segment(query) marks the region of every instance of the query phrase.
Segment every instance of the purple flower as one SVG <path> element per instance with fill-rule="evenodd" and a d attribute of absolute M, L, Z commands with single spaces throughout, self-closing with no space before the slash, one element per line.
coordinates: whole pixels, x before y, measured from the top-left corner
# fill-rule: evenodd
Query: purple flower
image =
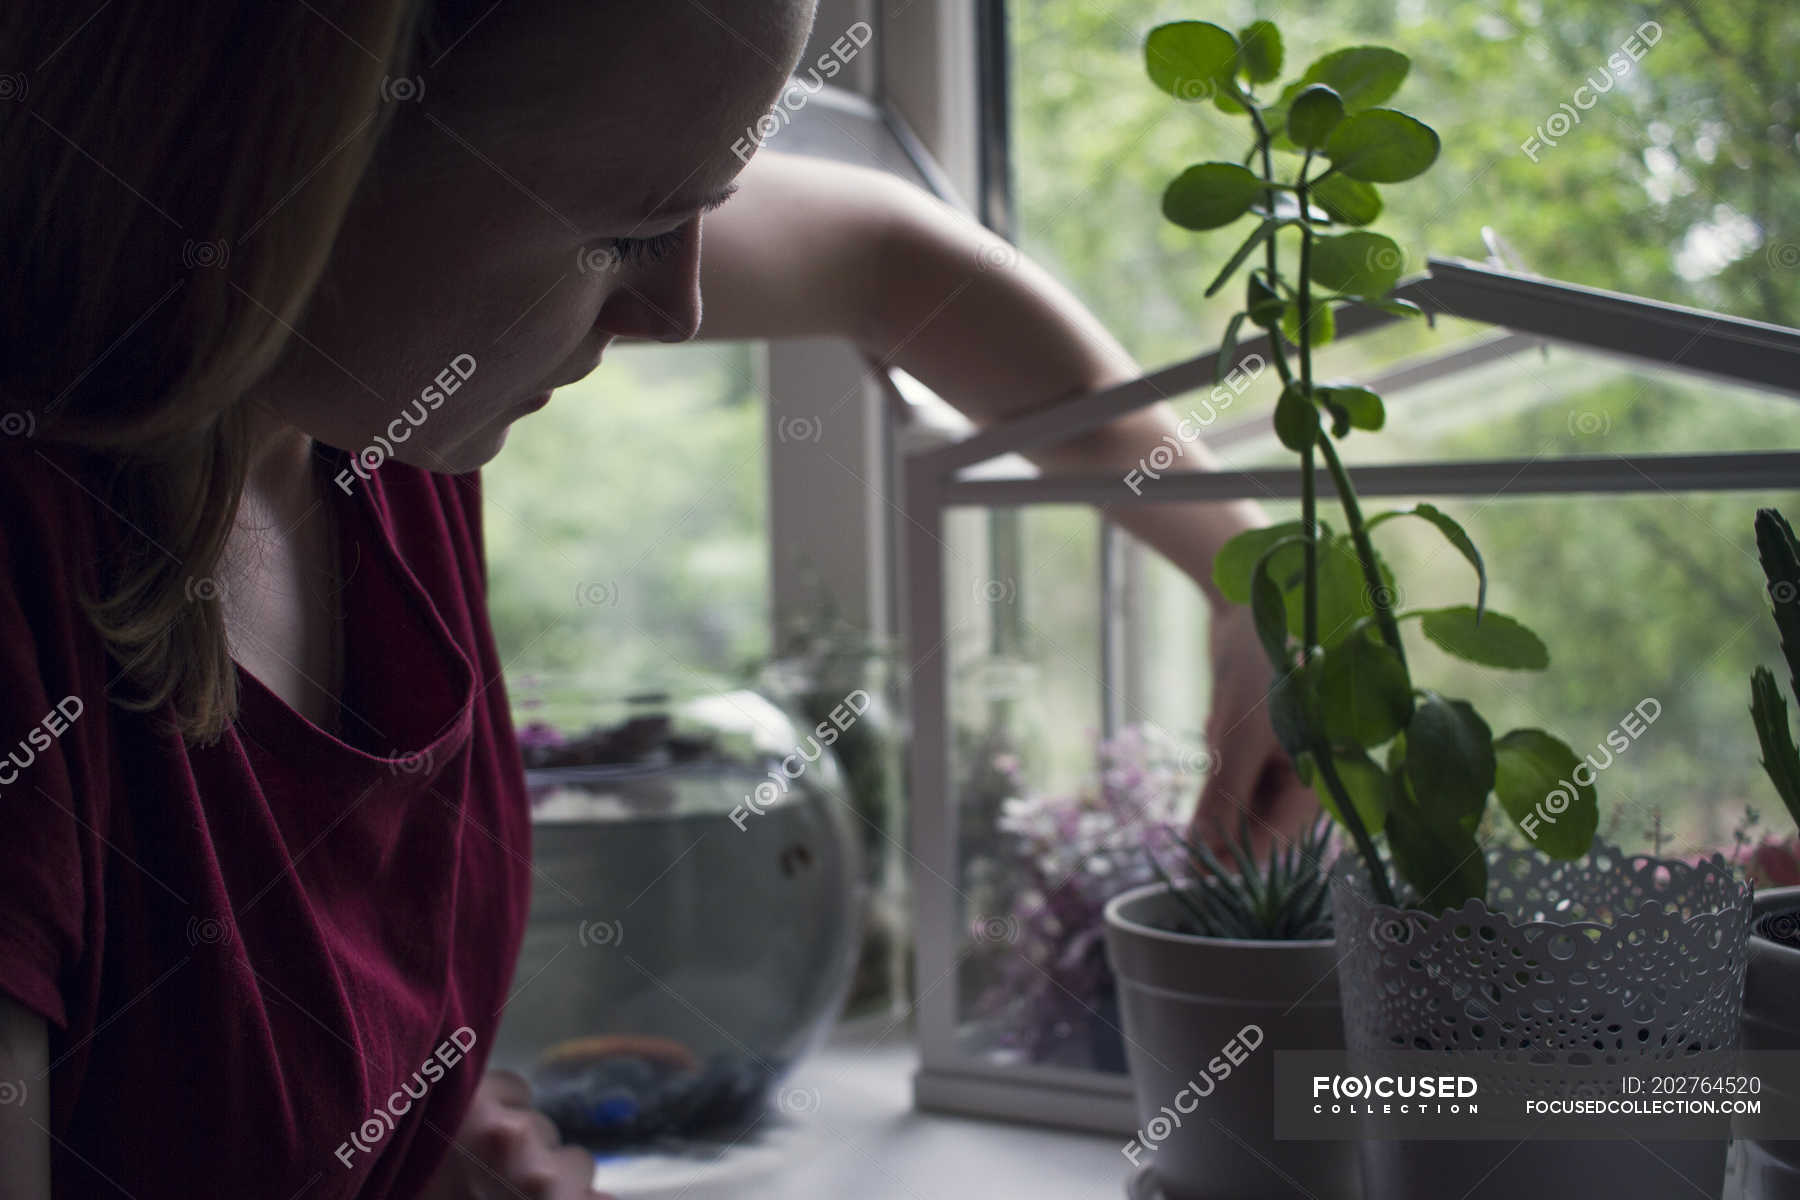
<path fill-rule="evenodd" d="M 1011 899 L 1005 927 L 1016 934 L 996 957 L 994 983 L 976 1000 L 976 1012 L 997 1029 L 999 1043 L 1041 1061 L 1063 1044 L 1095 1028 L 1116 989 L 1104 951 L 1104 906 L 1121 892 L 1157 879 L 1145 850 L 1167 851 L 1175 842 L 1198 795 L 1201 779 L 1180 764 L 1203 760 L 1155 728 L 1128 727 L 1097 746 L 1097 771 L 1073 790 L 1017 795 L 1003 803 L 998 823 L 1006 849 L 994 864 Z"/>
<path fill-rule="evenodd" d="M 564 744 L 567 740 L 563 734 L 544 721 L 532 721 L 517 731 L 516 738 L 521 748 L 530 749 L 558 746 Z"/>

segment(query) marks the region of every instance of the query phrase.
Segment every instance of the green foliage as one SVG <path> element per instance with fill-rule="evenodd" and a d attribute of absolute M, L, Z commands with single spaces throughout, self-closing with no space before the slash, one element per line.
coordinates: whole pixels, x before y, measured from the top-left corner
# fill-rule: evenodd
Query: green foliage
<path fill-rule="evenodd" d="M 1422 633 L 1443 650 L 1467 661 L 1498 668 L 1520 670 L 1544 670 L 1549 666 L 1548 650 L 1535 633 L 1512 618 L 1494 612 L 1480 613 L 1468 605 L 1420 612 Z"/>
<path fill-rule="evenodd" d="M 1411 179 L 1427 170 L 1437 159 L 1440 147 L 1438 135 L 1428 126 L 1406 114 L 1391 109 L 1372 109 L 1346 118 L 1332 130 L 1324 148 L 1335 169 L 1355 179 L 1368 183 L 1397 183 Z"/>
<path fill-rule="evenodd" d="M 1184 228 L 1197 231 L 1211 229 L 1229 224 L 1245 214 L 1262 194 L 1263 188 L 1260 179 L 1248 169 L 1233 163 L 1213 162 L 1192 166 L 1170 184 L 1163 197 L 1163 213 L 1168 220 Z"/>
<path fill-rule="evenodd" d="M 1247 816 L 1224 849 L 1234 865 L 1229 866 L 1203 841 L 1180 841 L 1187 857 L 1191 883 L 1176 883 L 1152 854 L 1149 859 L 1188 917 L 1188 925 L 1179 932 L 1200 936 L 1244 940 L 1312 940 L 1332 937 L 1328 884 L 1329 821 L 1318 820 L 1305 835 L 1271 852 L 1260 869 L 1253 860 Z"/>
<path fill-rule="evenodd" d="M 1521 729 L 1510 732 L 1495 743 L 1496 793 L 1502 806 L 1519 826 L 1532 830 L 1536 846 L 1555 859 L 1574 860 L 1586 854 L 1598 825 L 1597 799 L 1593 786 L 1576 781 L 1577 759 L 1567 746 L 1539 729 Z"/>
<path fill-rule="evenodd" d="M 1272 101 L 1253 89 L 1268 78 L 1229 88 L 1231 104 L 1248 118 L 1252 138 L 1243 163 L 1207 163 L 1188 168 L 1165 193 L 1164 215 L 1186 229 L 1217 229 L 1255 211 L 1264 217 L 1209 288 L 1209 295 L 1259 252 L 1263 261 L 1248 274 L 1244 309 L 1229 319 L 1228 343 L 1246 319 L 1268 326 L 1278 301 L 1282 307 L 1271 359 L 1283 384 L 1272 421 L 1280 444 L 1301 456 L 1302 519 L 1242 534 L 1219 551 L 1213 573 L 1225 597 L 1250 602 L 1257 635 L 1276 672 L 1268 702 L 1278 738 L 1358 846 L 1378 898 L 1396 900 L 1375 836 L 1380 832 L 1413 902 L 1437 910 L 1486 896 L 1485 861 L 1476 838 L 1491 798 L 1549 853 L 1566 859 L 1586 852 L 1598 822 L 1592 786 L 1558 790 L 1578 760 L 1566 744 L 1539 729 L 1517 730 L 1499 739 L 1473 705 L 1414 685 L 1399 617 L 1415 617 L 1428 642 L 1464 661 L 1501 669 L 1544 670 L 1550 661 L 1542 639 L 1514 618 L 1486 611 L 1487 568 L 1463 526 L 1430 504 L 1366 518 L 1333 443 L 1388 422 L 1382 399 L 1365 386 L 1315 381 L 1313 354 L 1332 337 L 1334 304 L 1350 301 L 1388 306 L 1405 258 L 1395 240 L 1365 228 L 1332 231 L 1342 212 L 1360 226 L 1379 214 L 1381 201 L 1371 184 L 1404 182 L 1428 170 L 1441 151 L 1437 132 L 1407 113 L 1384 107 L 1410 69 L 1406 55 L 1364 45 L 1324 55 Z M 1398 587 L 1368 533 L 1400 515 L 1427 521 L 1475 568 L 1477 603 L 1398 614 Z M 1225 70 L 1227 33 L 1219 26 L 1185 21 L 1153 30 L 1145 48 L 1153 81 L 1175 95 L 1181 80 Z M 1347 533 L 1334 537 L 1319 520 L 1313 478 L 1318 458 L 1329 468 L 1342 505 Z M 1298 234 L 1298 263 L 1289 279 L 1276 234 L 1290 225 Z M 1285 145 L 1301 153 L 1296 167 L 1274 156 Z M 1313 203 L 1319 185 L 1348 178 L 1328 190 L 1329 203 Z M 1369 752 L 1386 746 L 1386 767 L 1379 767 Z"/>
<path fill-rule="evenodd" d="M 1315 84 L 1306 88 L 1297 95 L 1288 113 L 1286 127 L 1289 139 L 1302 148 L 1310 150 L 1323 146 L 1328 136 L 1345 117 L 1345 105 L 1336 91 L 1326 84 Z"/>
<path fill-rule="evenodd" d="M 1800 695 L 1800 545 L 1787 521 L 1776 509 L 1759 509 L 1755 523 L 1759 556 L 1780 637 L 1780 648 L 1790 671 L 1790 686 Z M 1800 825 L 1800 758 L 1791 736 L 1786 703 L 1770 670 L 1759 665 L 1753 674 L 1751 713 L 1762 751 L 1762 765 L 1796 823 Z"/>

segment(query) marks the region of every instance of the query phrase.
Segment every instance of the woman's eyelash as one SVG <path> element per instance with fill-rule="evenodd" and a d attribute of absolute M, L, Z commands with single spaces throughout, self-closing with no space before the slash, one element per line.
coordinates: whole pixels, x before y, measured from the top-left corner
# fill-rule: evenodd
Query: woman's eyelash
<path fill-rule="evenodd" d="M 686 240 L 686 226 L 649 238 L 612 238 L 610 244 L 621 264 L 636 264 L 642 262 L 661 262 L 679 250 Z"/>

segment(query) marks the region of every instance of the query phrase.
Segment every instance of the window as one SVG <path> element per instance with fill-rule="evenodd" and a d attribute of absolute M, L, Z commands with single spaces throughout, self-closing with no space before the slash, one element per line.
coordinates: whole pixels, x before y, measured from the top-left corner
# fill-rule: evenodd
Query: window
<path fill-rule="evenodd" d="M 765 657 L 770 649 L 763 406 L 754 371 L 757 350 L 739 344 L 680 348 L 617 346 L 602 371 L 558 391 L 549 407 L 511 430 L 506 449 L 484 473 L 491 609 L 499 650 L 509 678 L 529 690 L 531 676 L 550 677 L 589 697 L 620 697 L 664 684 L 701 683 Z"/>
<path fill-rule="evenodd" d="M 1208 106 L 1175 104 L 1145 81 L 1140 39 L 1155 21 L 1196 15 L 1232 25 L 1271 15 L 1289 37 L 1289 73 L 1335 46 L 1376 39 L 1409 51 L 1415 68 L 1401 99 L 1446 136 L 1441 164 L 1419 184 L 1392 191 L 1384 226 L 1417 255 L 1490 258 L 1511 269 L 1781 324 L 1800 319 L 1800 247 L 1782 222 L 1800 199 L 1794 119 L 1770 68 L 1800 49 L 1800 12 L 1776 3 L 1651 5 L 1627 19 L 1597 0 L 1550 6 L 1423 0 L 1398 5 L 1295 2 L 1208 12 L 1093 0 L 1006 5 L 1007 120 L 983 125 L 1011 133 L 988 159 L 1007 163 L 1020 244 L 1064 279 L 1149 368 L 1190 357 L 1216 341 L 1232 304 L 1200 293 L 1243 232 L 1193 236 L 1163 222 L 1157 198 L 1187 163 L 1236 156 L 1242 137 Z M 1324 357 L 1328 373 L 1383 380 L 1392 429 L 1346 448 L 1374 508 L 1428 498 L 1467 523 L 1496 580 L 1491 600 L 1543 633 L 1554 659 L 1549 675 L 1478 675 L 1438 656 L 1420 666 L 1438 686 L 1478 697 L 1498 728 L 1542 724 L 1605 760 L 1609 734 L 1633 711 L 1655 731 L 1609 762 L 1600 779 L 1603 836 L 1673 854 L 1727 842 L 1749 808 L 1771 808 L 1746 713 L 1749 665 L 1775 656 L 1749 520 L 1759 504 L 1800 510 L 1800 429 L 1792 392 L 1800 338 L 1785 329 L 1744 334 L 1775 349 L 1760 371 L 1713 370 L 1754 384 L 1717 383 L 1655 365 L 1657 314 L 1625 299 L 1612 316 L 1639 332 L 1634 350 L 1521 315 L 1403 324 L 1338 342 Z M 1113 478 L 977 482 L 979 454 L 914 464 L 908 516 L 948 535 L 946 547 L 916 535 L 913 596 L 942 594 L 942 612 L 914 612 L 913 644 L 949 639 L 943 656 L 915 660 L 915 844 L 921 858 L 921 981 L 922 1103 L 1090 1127 L 1131 1127 L 1116 1064 L 1069 1037 L 1046 1039 L 984 1003 L 1016 927 L 1006 924 L 1009 866 L 993 814 L 1006 790 L 1064 792 L 1093 769 L 1094 733 L 1132 722 L 1190 734 L 1206 716 L 1205 607 L 1192 583 L 1099 522 L 1090 504 L 1127 502 Z M 1230 494 L 1264 499 L 1275 520 L 1293 515 L 1293 462 L 1267 431 L 1274 381 L 1261 380 L 1207 436 L 1241 477 Z M 1460 557 L 1392 526 L 1384 550 L 1418 602 L 1467 601 L 1474 577 Z M 1029 747 L 1021 782 L 993 781 L 984 754 Z M 1608 60 L 1632 37 L 1647 51 L 1624 71 Z M 1703 315 L 1661 353 L 1706 342 Z M 1472 289 L 1503 295 L 1516 284 L 1478 271 Z M 1107 1024 L 1103 1000 L 1082 1004 L 1090 1033 Z M 1566 130 L 1549 122 L 1570 99 L 1582 121 Z M 1647 457 L 1737 452 L 1722 463 Z M 1060 968 L 1044 957 L 1032 965 L 1046 979 Z M 1527 280 L 1528 299 L 1557 302 Z M 1195 483 L 1183 496 L 1223 498 Z M 1501 459 L 1518 483 L 1482 464 Z"/>

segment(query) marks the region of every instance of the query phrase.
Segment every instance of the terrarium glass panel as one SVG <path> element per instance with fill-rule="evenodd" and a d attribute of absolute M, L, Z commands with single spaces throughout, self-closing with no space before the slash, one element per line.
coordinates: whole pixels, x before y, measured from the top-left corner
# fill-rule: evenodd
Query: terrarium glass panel
<path fill-rule="evenodd" d="M 985 652 L 993 633 L 981 618 L 986 555 L 947 554 L 946 586 L 954 651 L 951 677 L 952 781 L 958 813 L 958 1052 L 987 1064 L 1123 1072 L 1121 1033 L 1101 940 L 1105 899 L 1154 877 L 1142 848 L 1147 840 L 1167 847 L 1203 785 L 1209 756 L 1201 737 L 1207 702 L 1206 607 L 1190 580 L 1146 550 L 1124 543 L 1138 581 L 1115 587 L 1123 629 L 1112 682 L 1118 721 L 1109 738 L 1101 714 L 1099 563 L 1078 552 L 1098 526 L 1092 510 L 1049 505 L 1008 511 L 1030 548 L 1064 530 L 1068 557 L 1051 567 L 1025 554 L 1011 597 L 1035 614 L 1021 653 L 1003 660 Z M 1448 696 L 1475 698 L 1496 729 L 1556 728 L 1596 770 L 1604 836 L 1673 854 L 1742 853 L 1766 834 L 1767 792 L 1747 714 L 1749 670 L 1778 657 L 1754 547 L 1751 518 L 1760 505 L 1800 512 L 1798 492 L 1367 498 L 1368 512 L 1429 500 L 1465 526 L 1484 554 L 1492 578 L 1488 606 L 1526 622 L 1545 639 L 1556 670 L 1546 673 L 1501 671 L 1470 665 L 1409 634 L 1416 679 Z M 1472 567 L 1425 521 L 1395 521 L 1376 531 L 1377 547 L 1403 584 L 1401 610 L 1472 603 L 1477 589 Z M 952 509 L 951 530 L 987 529 L 990 511 Z M 1265 504 L 1271 520 L 1297 519 L 1298 504 Z M 1321 497 L 1321 518 L 1341 528 L 1334 496 Z"/>
<path fill-rule="evenodd" d="M 1342 457 L 1352 467 L 1376 463 L 1528 457 L 1553 458 L 1681 452 L 1767 451 L 1800 449 L 1800 406 L 1793 397 L 1634 363 L 1588 350 L 1539 344 L 1522 345 L 1503 356 L 1408 387 L 1382 389 L 1388 421 L 1377 437 L 1351 437 L 1341 444 Z M 1271 429 L 1261 428 L 1252 436 L 1232 436 L 1219 450 L 1228 466 L 1293 465 L 1294 455 L 1277 442 Z M 1367 381 L 1370 376 L 1326 360 L 1322 373 Z M 1429 346 L 1414 362 L 1425 362 L 1437 351 Z M 1180 412 L 1196 397 L 1176 401 Z M 1346 352 L 1366 338 L 1345 342 Z"/>

